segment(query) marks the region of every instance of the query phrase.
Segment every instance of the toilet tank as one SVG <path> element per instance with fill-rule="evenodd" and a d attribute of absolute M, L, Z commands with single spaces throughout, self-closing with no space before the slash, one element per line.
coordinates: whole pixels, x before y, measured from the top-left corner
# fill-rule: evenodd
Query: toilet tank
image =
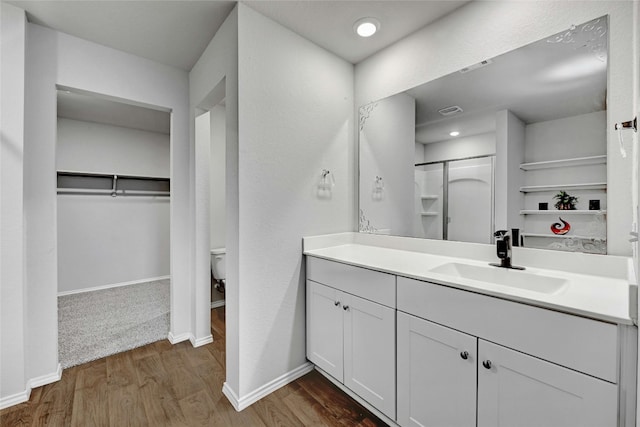
<path fill-rule="evenodd" d="M 226 248 L 218 248 L 214 249 L 211 249 L 211 270 L 214 278 L 218 280 L 224 280 L 226 277 L 225 261 L 226 255 Z"/>

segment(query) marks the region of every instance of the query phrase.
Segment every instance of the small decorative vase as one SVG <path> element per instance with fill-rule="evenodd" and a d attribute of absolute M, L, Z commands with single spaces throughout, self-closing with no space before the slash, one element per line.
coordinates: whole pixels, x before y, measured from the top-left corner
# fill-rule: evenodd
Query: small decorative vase
<path fill-rule="evenodd" d="M 557 235 L 562 235 L 567 234 L 570 230 L 570 224 L 562 219 L 560 216 L 559 219 L 562 223 L 553 223 L 550 228 L 553 233 Z"/>

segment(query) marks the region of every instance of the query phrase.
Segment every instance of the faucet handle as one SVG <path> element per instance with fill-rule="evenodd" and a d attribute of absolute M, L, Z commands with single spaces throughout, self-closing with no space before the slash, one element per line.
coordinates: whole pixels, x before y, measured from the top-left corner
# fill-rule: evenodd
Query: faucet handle
<path fill-rule="evenodd" d="M 494 232 L 494 236 L 497 237 L 501 238 L 508 234 L 508 230 L 498 230 Z"/>

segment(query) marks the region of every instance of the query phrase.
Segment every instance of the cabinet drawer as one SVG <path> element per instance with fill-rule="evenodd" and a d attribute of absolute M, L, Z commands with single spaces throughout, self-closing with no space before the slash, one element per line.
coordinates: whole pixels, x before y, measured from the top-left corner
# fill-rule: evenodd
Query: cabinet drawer
<path fill-rule="evenodd" d="M 396 276 L 328 260 L 307 256 L 306 259 L 306 275 L 308 279 L 381 304 L 393 308 L 396 306 Z"/>
<path fill-rule="evenodd" d="M 470 334 L 614 383 L 617 383 L 618 361 L 617 349 L 618 341 L 618 334 L 616 325 L 557 312 L 462 290 L 406 278 L 398 277 L 398 310 L 463 331 Z"/>

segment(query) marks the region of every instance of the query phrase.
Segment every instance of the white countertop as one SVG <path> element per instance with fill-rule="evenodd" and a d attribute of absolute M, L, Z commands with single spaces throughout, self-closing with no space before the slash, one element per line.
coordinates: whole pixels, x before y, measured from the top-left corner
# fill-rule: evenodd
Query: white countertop
<path fill-rule="evenodd" d="M 553 277 L 567 280 L 568 285 L 555 293 L 549 294 L 436 273 L 431 270 L 447 263 L 456 263 L 487 267 L 487 262 L 474 259 L 449 256 L 354 243 L 347 243 L 318 248 L 306 249 L 303 254 L 401 276 L 435 283 L 483 294 L 609 322 L 621 324 L 634 324 L 630 312 L 637 312 L 635 305 L 635 294 L 637 286 L 622 278 L 582 274 L 566 271 L 537 268 L 525 265 L 526 273 Z M 513 265 L 520 265 L 516 259 Z"/>

